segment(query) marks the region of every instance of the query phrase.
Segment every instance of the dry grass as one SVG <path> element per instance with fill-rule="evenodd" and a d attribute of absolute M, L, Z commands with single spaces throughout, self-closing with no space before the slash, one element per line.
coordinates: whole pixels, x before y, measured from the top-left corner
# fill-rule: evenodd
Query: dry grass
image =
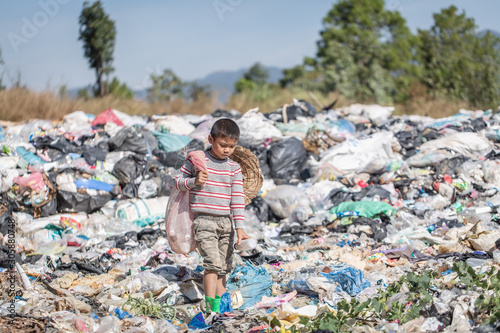
<path fill-rule="evenodd" d="M 460 101 L 442 97 L 431 97 L 427 88 L 422 83 L 414 83 L 411 89 L 410 100 L 404 104 L 395 104 L 395 114 L 399 115 L 406 114 L 428 116 L 435 118 L 440 118 L 450 116 L 456 114 L 460 108 L 469 109 L 476 109 L 464 101 Z"/>
<path fill-rule="evenodd" d="M 475 110 L 467 102 L 461 101 L 456 101 L 443 98 L 420 97 L 412 100 L 405 104 L 396 104 L 395 107 L 396 108 L 395 113 L 397 115 L 407 114 L 416 115 L 429 116 L 435 118 L 440 118 L 450 116 L 456 114 L 462 108 Z"/>
<path fill-rule="evenodd" d="M 302 99 L 306 100 L 314 104 L 316 108 L 320 109 L 325 106 L 330 105 L 333 101 L 338 100 L 334 107 L 339 107 L 346 106 L 350 104 L 347 100 L 335 92 L 326 95 L 316 92 L 309 93 L 305 90 L 290 88 L 292 89 L 271 89 L 262 93 L 244 93 L 232 95 L 226 104 L 226 108 L 238 110 L 243 112 L 253 108 L 259 107 L 259 111 L 263 113 L 267 113 L 275 111 L 276 109 L 285 104 L 290 104 L 294 98 L 299 100 Z M 316 98 L 317 102 L 313 99 Z"/>
<path fill-rule="evenodd" d="M 168 104 L 153 103 L 137 100 L 133 100 L 119 99 L 112 96 L 108 96 L 101 98 L 94 98 L 87 100 L 79 98 L 72 99 L 65 97 L 61 97 L 54 93 L 48 92 L 43 92 L 39 93 L 23 89 L 10 89 L 0 91 L 0 120 L 7 121 L 21 121 L 29 119 L 60 119 L 65 115 L 74 111 L 80 110 L 93 114 L 98 114 L 108 108 L 112 108 L 133 115 L 174 114 L 183 113 L 202 114 L 211 113 L 217 108 L 224 107 L 214 98 L 205 98 L 192 102 L 187 102 L 181 99 L 174 100 Z"/>
<path fill-rule="evenodd" d="M 211 113 L 217 108 L 232 109 L 244 112 L 252 108 L 258 107 L 261 112 L 268 113 L 287 103 L 291 103 L 293 98 L 307 100 L 313 103 L 318 109 L 337 100 L 335 107 L 347 106 L 354 103 L 334 92 L 326 95 L 316 92 L 310 93 L 306 91 L 297 89 L 284 89 L 274 88 L 256 92 L 233 95 L 225 105 L 218 102 L 216 97 L 206 97 L 193 102 L 187 102 L 182 99 L 177 99 L 167 104 L 149 103 L 144 101 L 119 99 L 112 96 L 107 96 L 103 98 L 94 98 L 87 100 L 79 98 L 72 99 L 50 92 L 35 92 L 24 89 L 10 89 L 0 91 L 0 120 L 16 122 L 31 119 L 45 119 L 56 120 L 71 112 L 79 110 L 94 114 L 98 114 L 108 108 L 112 108 L 133 115 L 174 114 L 188 113 L 201 115 Z M 430 98 L 425 92 L 418 91 L 407 104 L 395 104 L 396 109 L 395 114 L 412 114 L 425 115 L 437 118 L 456 114 L 460 108 L 471 108 L 467 103 L 440 98 Z"/>

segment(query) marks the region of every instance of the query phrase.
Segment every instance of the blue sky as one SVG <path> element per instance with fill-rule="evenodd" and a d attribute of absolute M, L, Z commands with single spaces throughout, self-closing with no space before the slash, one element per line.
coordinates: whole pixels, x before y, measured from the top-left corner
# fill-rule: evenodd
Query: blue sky
<path fill-rule="evenodd" d="M 258 61 L 269 66 L 290 67 L 301 63 L 304 56 L 314 56 L 322 19 L 336 1 L 310 0 L 152 0 L 148 1 L 116 0 L 103 0 L 105 10 L 116 23 L 117 37 L 115 50 L 114 75 L 134 89 L 142 89 L 149 85 L 149 74 L 171 67 L 183 80 L 193 80 L 219 70 L 235 70 L 249 66 Z M 1 1 L 0 6 L 0 45 L 6 68 L 4 79 L 8 83 L 20 73 L 22 83 L 35 90 L 55 90 L 62 85 L 72 88 L 85 86 L 94 83 L 95 76 L 83 55 L 82 43 L 78 39 L 78 19 L 84 1 L 74 0 L 26 0 L 22 1 Z M 474 18 L 480 30 L 489 29 L 500 31 L 500 0 L 386 0 L 386 8 L 400 11 L 414 33 L 418 28 L 427 29 L 433 24 L 432 14 L 453 4 L 466 12 L 467 16 Z"/>

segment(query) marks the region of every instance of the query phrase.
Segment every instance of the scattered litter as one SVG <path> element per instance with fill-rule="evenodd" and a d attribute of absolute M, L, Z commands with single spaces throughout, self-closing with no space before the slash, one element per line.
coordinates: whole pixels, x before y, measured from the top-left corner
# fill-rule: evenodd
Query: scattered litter
<path fill-rule="evenodd" d="M 422 332 L 491 332 L 499 329 L 500 197 L 500 117 L 491 111 L 460 110 L 455 116 L 438 119 L 416 116 L 394 116 L 394 107 L 355 104 L 339 109 L 317 111 L 310 102 L 295 100 L 268 114 L 219 110 L 209 115 L 130 116 L 110 108 L 95 116 L 77 110 L 58 121 L 34 121 L 0 128 L 0 234 L 0 282 L 3 287 L 0 305 L 0 331 L 129 332 L 183 332 L 196 329 L 211 332 L 230 331 L 235 327 L 244 332 L 289 331 Z M 221 314 L 205 313 L 202 262 L 192 238 L 192 220 L 172 182 L 188 155 L 195 156 L 208 147 L 206 140 L 213 122 L 220 117 L 233 117 L 242 131 L 234 159 L 242 165 L 246 200 L 245 231 L 252 237 L 236 248 L 234 269 L 227 279 L 227 291 L 221 298 Z"/>

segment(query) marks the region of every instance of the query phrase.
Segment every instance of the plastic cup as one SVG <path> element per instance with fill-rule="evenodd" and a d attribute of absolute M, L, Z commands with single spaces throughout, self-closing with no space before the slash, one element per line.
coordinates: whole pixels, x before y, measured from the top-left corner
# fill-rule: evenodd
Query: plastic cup
<path fill-rule="evenodd" d="M 257 245 L 257 240 L 252 238 L 248 239 L 245 239 L 240 242 L 240 245 L 237 245 L 237 242 L 235 245 L 236 250 L 244 252 L 247 251 L 253 250 Z"/>

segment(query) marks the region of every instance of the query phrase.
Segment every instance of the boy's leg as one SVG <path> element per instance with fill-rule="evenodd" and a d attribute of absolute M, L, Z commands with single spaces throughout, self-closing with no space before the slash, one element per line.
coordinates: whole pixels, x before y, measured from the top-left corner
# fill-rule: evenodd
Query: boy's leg
<path fill-rule="evenodd" d="M 219 275 L 217 278 L 217 285 L 215 294 L 219 296 L 222 296 L 226 291 L 226 284 L 227 280 L 226 275 Z"/>
<path fill-rule="evenodd" d="M 206 271 L 204 274 L 203 280 L 204 292 L 206 296 L 213 298 L 215 298 L 216 291 L 218 286 L 217 272 L 215 271 Z"/>
<path fill-rule="evenodd" d="M 222 223 L 222 227 L 223 231 L 220 236 L 219 241 L 219 250 L 220 256 L 222 263 L 222 269 L 219 273 L 217 280 L 217 284 L 216 295 L 221 296 L 226 292 L 227 274 L 231 273 L 233 264 L 234 242 L 234 230 L 232 222 L 230 218 L 226 217 Z"/>
<path fill-rule="evenodd" d="M 207 304 L 207 310 L 213 312 L 219 312 L 220 299 L 216 301 L 217 277 L 223 267 L 219 253 L 219 230 L 217 220 L 221 217 L 204 215 L 198 215 L 194 221 L 194 234 L 198 249 L 203 259 L 203 267 L 206 269 L 203 277 L 203 282 L 205 297 Z"/>

